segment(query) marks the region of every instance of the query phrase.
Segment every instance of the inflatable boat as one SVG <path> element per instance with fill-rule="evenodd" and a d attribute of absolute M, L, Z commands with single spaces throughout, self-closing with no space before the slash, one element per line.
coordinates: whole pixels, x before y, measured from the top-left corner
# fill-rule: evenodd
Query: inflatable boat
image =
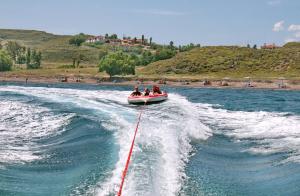
<path fill-rule="evenodd" d="M 151 94 L 148 96 L 129 96 L 128 99 L 128 103 L 133 104 L 143 104 L 147 103 L 145 104 L 158 103 L 164 101 L 168 99 L 168 94 L 166 92 L 162 92 L 162 94 L 154 94 L 156 95 Z"/>

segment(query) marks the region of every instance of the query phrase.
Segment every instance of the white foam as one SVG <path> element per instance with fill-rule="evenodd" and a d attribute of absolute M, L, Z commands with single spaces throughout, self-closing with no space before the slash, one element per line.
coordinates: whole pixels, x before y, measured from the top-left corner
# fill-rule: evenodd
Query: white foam
<path fill-rule="evenodd" d="M 129 92 L 123 91 L 115 91 L 101 90 L 95 91 L 74 89 L 56 88 L 34 87 L 7 86 L 0 86 L 0 92 L 2 91 L 13 92 L 37 97 L 54 102 L 59 103 L 73 104 L 74 105 L 83 108 L 99 110 L 102 116 L 103 115 L 107 114 L 108 116 L 115 115 L 114 112 L 117 111 L 125 117 L 131 110 L 130 108 L 126 108 L 120 107 L 120 104 L 127 104 L 127 100 L 126 98 Z M 109 101 L 109 104 L 106 103 L 105 100 Z M 101 100 L 101 102 L 98 101 Z"/>
<path fill-rule="evenodd" d="M 237 142 L 245 140 L 257 143 L 254 147 L 249 148 L 248 152 L 259 154 L 268 154 L 282 152 L 288 153 L 288 157 L 286 161 L 294 161 L 299 162 L 300 158 L 300 117 L 296 115 L 286 115 L 285 113 L 265 112 L 254 112 L 232 111 L 222 109 L 218 109 L 202 104 L 198 104 L 199 112 L 204 122 L 214 127 L 214 132 L 224 134 L 232 138 Z"/>
<path fill-rule="evenodd" d="M 71 115 L 55 115 L 46 108 L 27 104 L 15 101 L 0 101 L 0 144 L 1 148 L 0 153 L 0 162 L 5 163 L 14 163 L 18 162 L 22 163 L 42 158 L 39 154 L 40 154 L 40 150 L 39 145 L 35 142 L 42 138 L 49 137 L 61 133 L 64 129 L 59 129 L 62 125 L 66 124 L 71 117 Z"/>
<path fill-rule="evenodd" d="M 192 150 L 191 140 L 205 140 L 215 133 L 225 134 L 237 142 L 245 140 L 258 144 L 248 149 L 250 153 L 265 154 L 280 152 L 289 152 L 286 161 L 300 161 L 300 117 L 295 115 L 290 116 L 280 113 L 231 111 L 216 108 L 209 104 L 191 103 L 185 97 L 170 93 L 170 99 L 162 104 L 148 106 L 143 116 L 137 138 L 129 171 L 124 188 L 124 195 L 177 195 L 183 184 L 186 177 L 184 172 L 184 168 Z M 122 171 L 126 161 L 138 113 L 137 109 L 121 106 L 127 102 L 126 98 L 129 92 L 123 91 L 112 91 L 100 90 L 94 91 L 86 90 L 32 87 L 0 87 L 0 91 L 10 91 L 35 96 L 56 102 L 75 104 L 76 106 L 95 110 L 105 117 L 105 121 L 101 121 L 102 125 L 113 132 L 120 147 L 118 160 L 113 171 L 107 176 L 106 180 L 98 185 L 94 191 L 99 195 L 106 195 L 115 194 L 120 183 Z"/>
<path fill-rule="evenodd" d="M 124 188 L 124 195 L 176 195 L 179 191 L 185 178 L 184 168 L 190 152 L 193 148 L 190 144 L 190 139 L 201 140 L 205 140 L 212 134 L 210 129 L 201 122 L 197 113 L 197 108 L 183 97 L 178 95 L 170 94 L 170 100 L 160 106 L 149 106 L 144 114 L 134 149 L 132 161 L 126 182 Z M 99 111 L 101 116 L 106 115 L 105 120 L 102 125 L 108 129 L 113 131 L 120 147 L 119 155 L 119 159 L 115 166 L 115 168 L 107 178 L 105 182 L 101 182 L 96 192 L 100 195 L 107 195 L 116 193 L 121 180 L 121 176 L 127 157 L 133 133 L 138 111 L 133 108 L 122 107 L 122 104 L 127 104 L 126 98 L 129 92 L 123 91 L 107 91 L 99 90 L 95 91 L 71 89 L 48 88 L 38 87 L 26 87 L 10 86 L 8 87 L 0 87 L 0 91 L 9 91 L 37 97 L 55 102 L 61 102 Z M 108 99 L 109 105 L 104 101 Z"/>
<path fill-rule="evenodd" d="M 135 146 L 132 160 L 130 165 L 130 169 L 126 179 L 123 191 L 124 195 L 176 195 L 179 191 L 185 178 L 184 168 L 192 147 L 190 144 L 190 138 L 206 140 L 211 134 L 211 130 L 200 122 L 195 112 L 196 108 L 184 98 L 178 95 L 171 94 L 168 102 L 164 103 L 161 108 L 157 109 L 151 106 L 147 108 L 143 115 Z M 121 177 L 122 171 L 124 167 L 133 133 L 135 123 L 125 121 L 124 119 L 115 119 L 124 126 L 116 133 L 120 147 L 119 160 L 112 174 L 105 183 L 99 185 L 98 195 L 109 195 L 117 192 Z M 137 111 L 135 115 L 137 118 Z"/>
<path fill-rule="evenodd" d="M 175 195 L 180 189 L 185 177 L 184 170 L 185 163 L 191 150 L 190 139 L 205 139 L 211 135 L 210 129 L 199 122 L 198 115 L 193 110 L 197 109 L 183 97 L 170 94 L 170 101 L 166 102 L 166 106 L 158 110 L 151 106 L 144 114 L 133 155 L 132 162 L 124 188 L 124 195 L 134 195 L 138 194 L 151 195 Z M 9 91 L 37 97 L 59 103 L 74 104 L 79 107 L 97 110 L 102 117 L 106 116 L 102 125 L 113 132 L 120 147 L 119 159 L 115 166 L 115 168 L 107 178 L 106 181 L 101 183 L 97 189 L 98 195 L 108 195 L 116 192 L 118 188 L 130 145 L 138 112 L 135 108 L 122 107 L 122 104 L 127 104 L 126 98 L 129 92 L 123 91 L 94 91 L 71 89 L 7 86 L 9 87 L 0 87 L 0 91 Z M 149 156 L 144 151 L 151 151 Z M 104 101 L 108 99 L 109 105 Z M 38 113 L 38 111 L 32 111 L 32 113 Z M 28 122 L 32 120 L 28 118 Z"/>

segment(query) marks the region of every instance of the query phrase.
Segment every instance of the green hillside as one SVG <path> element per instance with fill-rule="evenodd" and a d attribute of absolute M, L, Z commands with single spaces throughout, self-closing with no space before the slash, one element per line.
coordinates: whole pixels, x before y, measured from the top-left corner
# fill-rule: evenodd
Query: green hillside
<path fill-rule="evenodd" d="M 44 32 L 45 31 L 27 30 L 23 30 L 5 29 L 0 29 L 0 40 L 15 40 L 20 42 L 26 45 L 31 46 L 38 45 L 43 42 L 59 37 L 61 37 L 56 35 Z"/>
<path fill-rule="evenodd" d="M 168 60 L 158 61 L 140 69 L 139 72 L 144 75 L 173 75 L 178 74 L 183 75 L 196 76 L 227 77 L 225 76 L 241 78 L 246 76 L 259 77 L 274 77 L 278 76 L 295 77 L 300 77 L 300 43 L 287 43 L 284 47 L 273 49 L 255 49 L 243 47 L 229 46 L 208 47 L 196 48 L 187 52 L 179 53 L 174 57 Z"/>
<path fill-rule="evenodd" d="M 157 61 L 148 65 L 144 61 L 143 66 L 138 66 L 136 72 L 138 76 L 146 77 L 179 77 L 202 78 L 206 77 L 211 78 L 220 78 L 225 77 L 240 78 L 248 76 L 259 78 L 266 78 L 282 76 L 289 78 L 300 78 L 300 43 L 293 42 L 287 44 L 282 47 L 274 49 L 254 49 L 245 47 L 229 46 L 219 46 L 199 47 L 183 52 L 178 52 L 173 58 Z M 72 36 L 68 35 L 56 35 L 42 31 L 30 30 L 18 30 L 0 29 L 0 42 L 3 44 L 8 41 L 16 41 L 22 45 L 35 49 L 42 52 L 42 68 L 58 68 L 64 65 L 68 65 L 72 64 L 73 59 L 79 56 L 82 56 L 81 66 L 88 67 L 96 67 L 99 62 L 99 58 L 111 51 L 119 50 L 113 46 L 105 45 L 89 46 L 86 44 L 79 46 L 70 45 L 69 41 Z M 162 50 L 159 52 L 152 50 L 156 56 L 162 55 Z M 144 58 L 156 58 L 150 55 Z M 175 48 L 174 52 L 179 49 Z M 133 48 L 137 50 L 140 48 Z"/>
<path fill-rule="evenodd" d="M 57 66 L 61 64 L 72 64 L 72 59 L 80 54 L 84 56 L 84 59 L 82 63 L 91 66 L 96 66 L 99 60 L 99 55 L 104 55 L 104 49 L 97 48 L 84 46 L 77 47 L 69 44 L 69 39 L 73 36 L 65 35 L 56 35 L 42 31 L 30 30 L 20 30 L 0 29 L 0 42 L 4 43 L 8 41 L 16 41 L 24 46 L 36 49 L 42 52 L 43 60 L 43 66 Z"/>

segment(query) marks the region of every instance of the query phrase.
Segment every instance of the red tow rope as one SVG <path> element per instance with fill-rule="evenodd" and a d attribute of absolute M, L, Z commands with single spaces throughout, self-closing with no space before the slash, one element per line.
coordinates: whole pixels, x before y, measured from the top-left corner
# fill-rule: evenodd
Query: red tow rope
<path fill-rule="evenodd" d="M 125 167 L 122 174 L 122 179 L 118 193 L 118 196 L 121 196 L 122 192 L 122 190 L 125 179 L 128 169 L 132 153 L 135 141 L 136 136 L 140 122 L 142 113 L 143 112 L 143 108 L 142 108 L 139 114 L 138 119 L 135 130 L 133 139 L 131 145 L 130 149 L 126 163 Z M 145 103 L 144 107 L 146 105 L 146 101 Z"/>

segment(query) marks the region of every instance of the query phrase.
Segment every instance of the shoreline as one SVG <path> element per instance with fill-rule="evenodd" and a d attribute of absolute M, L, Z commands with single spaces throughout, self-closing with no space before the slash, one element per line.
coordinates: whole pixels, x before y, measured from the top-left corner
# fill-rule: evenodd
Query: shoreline
<path fill-rule="evenodd" d="M 144 86 L 148 85 L 149 86 L 156 84 L 162 86 L 180 87 L 201 88 L 208 88 L 231 89 L 258 89 L 281 90 L 296 90 L 296 91 L 300 90 L 300 82 L 299 84 L 289 80 L 284 80 L 285 88 L 279 88 L 278 81 L 270 81 L 270 80 L 266 82 L 253 80 L 250 87 L 245 85 L 249 82 L 248 81 L 226 80 L 227 86 L 222 85 L 222 81 L 224 82 L 224 80 L 210 80 L 210 84 L 204 85 L 202 81 L 183 81 L 165 80 L 165 83 L 161 83 L 158 81 L 147 79 L 142 82 L 137 80 L 124 80 L 124 78 L 120 81 L 98 81 L 97 79 L 89 77 L 83 78 L 79 81 L 75 78 L 70 78 L 65 82 L 60 81 L 55 77 L 20 77 L 16 76 L 12 77 L 6 77 L 0 76 L 0 83 L 7 82 L 18 82 L 26 84 L 26 78 L 27 78 L 27 83 L 41 83 L 46 84 L 53 83 L 80 84 L 103 85 L 128 86 L 133 86 L 137 85 Z"/>

